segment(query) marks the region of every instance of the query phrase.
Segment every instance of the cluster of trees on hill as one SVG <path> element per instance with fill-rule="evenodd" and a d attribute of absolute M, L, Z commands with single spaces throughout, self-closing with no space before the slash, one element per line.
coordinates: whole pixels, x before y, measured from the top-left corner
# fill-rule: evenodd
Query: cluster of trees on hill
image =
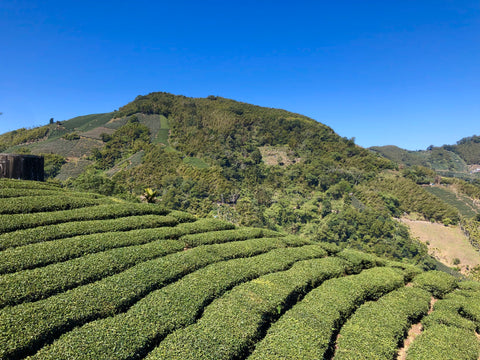
<path fill-rule="evenodd" d="M 467 164 L 480 164 L 480 136 L 475 135 L 473 136 L 464 138 L 458 141 L 457 141 L 456 145 L 445 145 L 442 147 L 446 150 L 451 151 L 459 155 L 465 160 Z"/>

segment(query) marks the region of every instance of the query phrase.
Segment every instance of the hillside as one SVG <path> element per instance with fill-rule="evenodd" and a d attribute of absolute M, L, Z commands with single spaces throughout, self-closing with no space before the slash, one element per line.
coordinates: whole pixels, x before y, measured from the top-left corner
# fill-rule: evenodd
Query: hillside
<path fill-rule="evenodd" d="M 395 357 L 409 328 L 420 322 L 425 330 L 407 348 L 407 359 L 478 359 L 480 349 L 475 330 L 480 327 L 479 284 L 471 281 L 460 282 L 447 274 L 435 271 L 424 272 L 415 266 L 340 247 L 306 237 L 288 236 L 266 229 L 238 227 L 222 220 L 198 218 L 188 213 L 170 210 L 158 205 L 132 203 L 115 198 L 66 190 L 50 184 L 0 179 L 0 358 L 5 359 L 143 359 L 279 359 L 284 358 L 387 359 Z M 428 311 L 435 300 L 433 311 Z"/>
<path fill-rule="evenodd" d="M 261 227 L 287 234 L 302 235 L 334 243 L 342 247 L 352 247 L 397 260 L 410 259 L 427 268 L 434 267 L 427 254 L 427 248 L 411 237 L 406 227 L 392 218 L 404 213 L 416 212 L 424 219 L 447 223 L 457 223 L 462 220 L 458 209 L 437 196 L 431 195 L 418 185 L 433 182 L 436 175 L 417 168 L 409 168 L 397 171 L 393 162 L 356 145 L 353 140 L 340 137 L 330 128 L 310 118 L 283 110 L 266 108 L 213 96 L 205 98 L 191 98 L 164 93 L 153 93 L 139 98 L 111 113 L 82 116 L 32 129 L 21 129 L 0 136 L 0 151 L 40 154 L 45 156 L 47 177 L 64 187 L 78 191 L 89 191 L 137 201 L 147 187 L 158 193 L 156 201 L 165 207 L 201 216 L 208 216 L 245 226 Z M 475 189 L 464 190 L 472 201 L 480 199 L 480 187 L 468 184 Z"/>
<path fill-rule="evenodd" d="M 444 145 L 440 147 L 430 146 L 427 150 L 409 151 L 392 145 L 384 146 L 375 146 L 370 148 L 371 151 L 397 163 L 404 166 L 423 166 L 434 170 L 444 176 L 452 176 L 469 179 L 479 179 L 480 173 L 480 137 L 475 135 L 474 136 L 461 139 L 454 145 Z"/>

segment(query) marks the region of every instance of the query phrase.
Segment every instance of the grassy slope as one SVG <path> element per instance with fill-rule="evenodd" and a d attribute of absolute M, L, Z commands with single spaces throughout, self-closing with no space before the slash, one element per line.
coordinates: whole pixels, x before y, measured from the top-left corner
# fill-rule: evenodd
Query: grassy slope
<path fill-rule="evenodd" d="M 450 227 L 446 227 L 441 224 L 424 221 L 414 221 L 402 218 L 402 222 L 408 225 L 414 237 L 425 243 L 428 243 L 429 253 L 437 259 L 448 266 L 454 266 L 453 260 L 457 257 L 460 261 L 460 266 L 464 272 L 467 265 L 472 268 L 480 263 L 480 254 L 471 244 L 458 226 Z"/>
<path fill-rule="evenodd" d="M 440 198 L 444 202 L 453 206 L 458 209 L 462 216 L 469 218 L 474 217 L 478 213 L 480 209 L 476 206 L 473 200 L 462 194 L 455 193 L 452 188 L 437 186 L 429 186 L 424 189 L 431 193 Z"/>

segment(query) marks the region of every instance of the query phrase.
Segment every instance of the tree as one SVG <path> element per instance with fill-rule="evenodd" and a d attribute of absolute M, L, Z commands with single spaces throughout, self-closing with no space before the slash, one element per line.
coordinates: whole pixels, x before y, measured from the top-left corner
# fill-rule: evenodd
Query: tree
<path fill-rule="evenodd" d="M 154 203 L 156 202 L 156 198 L 158 195 L 158 191 L 154 190 L 151 188 L 145 188 L 144 191 L 143 197 L 147 203 Z"/>

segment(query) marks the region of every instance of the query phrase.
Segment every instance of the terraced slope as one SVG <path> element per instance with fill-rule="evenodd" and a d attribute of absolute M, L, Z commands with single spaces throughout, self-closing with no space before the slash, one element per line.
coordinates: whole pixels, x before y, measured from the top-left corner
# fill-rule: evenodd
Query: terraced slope
<path fill-rule="evenodd" d="M 410 359 L 423 359 L 437 341 L 461 341 L 463 352 L 453 345 L 442 352 L 456 359 L 477 359 L 479 351 L 475 333 L 480 325 L 480 285 L 476 283 L 460 283 L 446 274 L 434 272 L 423 273 L 415 267 L 300 237 L 286 236 L 265 229 L 236 228 L 229 223 L 212 219 L 200 219 L 185 213 L 167 210 L 155 205 L 124 203 L 108 198 L 79 193 L 70 193 L 46 184 L 0 180 L 1 213 L 0 218 L 0 359 L 246 359 L 296 359 L 303 358 L 392 359 L 411 324 L 421 320 L 427 330 L 413 344 L 408 354 Z M 440 299 L 431 314 L 426 315 L 432 295 Z M 443 339 L 451 331 L 452 339 Z"/>

